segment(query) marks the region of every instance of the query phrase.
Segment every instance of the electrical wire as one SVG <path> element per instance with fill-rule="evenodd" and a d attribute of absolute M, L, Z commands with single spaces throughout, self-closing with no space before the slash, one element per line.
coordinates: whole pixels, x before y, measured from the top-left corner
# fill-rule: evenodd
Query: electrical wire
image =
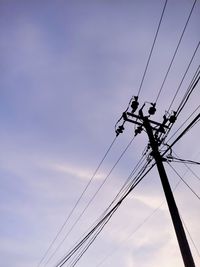
<path fill-rule="evenodd" d="M 124 243 L 128 240 L 130 240 L 137 231 L 147 222 L 152 218 L 155 213 L 159 211 L 161 207 L 165 204 L 165 201 L 164 201 L 156 208 L 145 218 L 144 219 L 132 232 L 132 233 L 127 236 L 129 237 L 125 239 L 121 242 Z M 119 249 L 116 249 L 114 250 L 105 257 L 104 258 L 101 262 L 96 265 L 95 267 L 99 267 L 100 266 L 109 258 Z M 180 179 L 176 184 L 174 188 L 173 187 L 173 191 L 175 191 L 179 185 L 181 181 Z"/>
<path fill-rule="evenodd" d="M 158 34 L 161 24 L 164 14 L 168 0 L 165 0 L 164 6 L 162 11 L 158 26 L 156 32 L 153 42 L 148 58 L 145 68 L 141 81 L 140 85 L 138 90 L 137 97 L 139 97 L 146 74 L 149 64 L 153 51 L 157 38 Z M 126 112 L 127 112 L 133 99 L 133 98 L 132 96 L 127 107 L 125 111 Z M 115 129 L 116 131 L 116 127 L 118 123 L 122 120 L 123 116 L 121 116 L 118 120 L 115 125 Z"/>
<path fill-rule="evenodd" d="M 128 235 L 128 238 L 125 238 L 121 243 L 123 244 L 132 238 L 135 233 L 147 222 L 151 219 L 156 212 L 160 210 L 160 209 L 164 204 L 165 202 L 163 201 L 160 205 L 151 212 L 138 226 L 133 230 L 131 234 Z M 200 259 L 200 253 L 189 231 L 182 217 L 181 218 L 181 219 L 187 232 L 190 239 Z M 108 259 L 109 258 L 120 248 L 117 248 L 112 251 L 101 260 L 95 267 L 98 267 L 105 263 Z M 181 179 L 179 179 L 179 180 L 173 189 L 174 192 L 178 187 L 181 181 Z M 187 172 L 188 171 L 186 171 L 183 176 L 185 176 Z"/>
<path fill-rule="evenodd" d="M 137 171 L 140 167 L 143 162 L 144 164 L 144 154 L 141 159 L 138 162 L 131 173 L 128 177 L 124 184 L 118 193 L 115 197 L 114 199 L 109 206 L 103 213 L 98 220 L 96 220 L 94 224 L 89 228 L 75 244 L 76 245 L 78 245 L 88 232 L 92 230 L 98 222 L 99 220 L 103 219 L 103 218 L 109 210 L 114 202 L 117 201 L 120 196 L 120 194 L 123 190 L 130 180 L 131 177 L 135 174 L 136 174 Z M 137 179 L 137 175 L 138 177 L 140 173 L 141 175 L 141 169 L 136 176 Z M 144 166 L 141 168 L 144 169 Z M 129 187 L 131 186 L 129 183 Z M 49 258 L 48 263 L 50 260 Z"/>
<path fill-rule="evenodd" d="M 171 108 L 180 89 L 183 82 L 192 63 L 198 49 L 200 44 L 200 42 L 198 42 L 198 43 L 193 54 L 191 59 L 184 74 L 178 87 L 172 100 L 170 104 L 167 112 L 169 112 L 169 111 Z"/>
<path fill-rule="evenodd" d="M 194 90 L 198 83 L 200 79 L 200 65 L 199 65 L 194 77 L 193 78 L 193 79 L 184 97 L 177 110 L 177 117 L 183 109 L 186 104 L 188 101 L 190 96 Z"/>
<path fill-rule="evenodd" d="M 95 237 L 95 238 L 93 238 L 92 242 L 89 243 L 89 246 L 86 247 L 87 250 L 89 247 L 94 241 L 99 233 L 101 232 L 99 230 L 97 234 Z M 72 266 L 76 266 L 74 265 L 76 264 L 79 259 L 80 261 L 80 259 L 83 255 L 85 251 L 84 251 L 74 263 Z M 121 204 L 124 198 L 120 200 L 120 201 L 114 206 L 118 208 Z M 62 264 L 56 266 L 56 267 L 60 267 L 64 265 L 63 264 L 66 262 L 66 258 L 62 263 Z M 110 217 L 109 220 L 111 217 L 114 213 L 113 211 L 113 213 Z"/>
<path fill-rule="evenodd" d="M 148 166 L 150 162 L 146 162 L 142 167 L 140 166 L 145 162 L 144 155 L 138 162 L 128 177 L 123 185 L 120 190 L 115 197 L 108 207 L 104 212 L 102 215 L 103 216 L 107 213 L 110 208 L 117 200 L 121 198 L 124 193 L 131 187 L 131 185 L 135 183 L 140 175 L 145 171 Z M 133 180 L 130 179 L 136 174 L 137 173 L 137 174 Z M 141 169 L 139 171 L 137 170 L 141 167 Z M 136 172 L 138 171 L 138 173 Z"/>
<path fill-rule="evenodd" d="M 198 123 L 199 123 L 200 119 L 199 119 L 191 126 L 190 130 L 191 129 Z"/>
<path fill-rule="evenodd" d="M 120 190 L 115 197 L 108 207 L 103 213 L 99 219 L 99 220 L 104 217 L 111 207 L 117 200 L 121 198 L 122 194 L 126 192 L 134 182 L 136 182 L 137 178 L 143 171 L 144 170 L 145 170 L 147 166 L 148 165 L 145 163 L 142 168 L 141 165 L 144 163 L 144 154 L 142 157 L 135 166 L 134 168 L 128 177 L 123 185 Z M 94 227 L 98 221 L 95 221 L 95 222 L 92 227 Z M 135 175 L 136 175 L 134 179 L 132 181 L 131 178 Z M 139 171 L 137 170 L 141 167 L 141 169 Z M 83 235 L 84 236 L 86 233 Z M 136 172 L 138 171 L 138 173 Z M 137 176 L 136 174 L 137 173 Z M 89 232 L 89 229 L 88 230 Z"/>
<path fill-rule="evenodd" d="M 163 87 L 168 76 L 170 70 L 174 61 L 175 57 L 177 53 L 183 37 L 188 24 L 190 19 L 196 3 L 198 1 L 196 0 L 195 0 L 193 4 L 188 17 L 183 30 L 180 38 L 174 53 L 172 59 L 168 68 L 165 76 L 161 86 L 159 90 L 158 94 L 156 98 L 155 103 L 157 102 L 163 89 Z"/>
<path fill-rule="evenodd" d="M 189 124 L 179 135 L 172 143 L 172 144 L 168 146 L 168 148 L 164 151 L 166 152 L 163 152 L 162 156 L 163 156 L 170 150 L 171 150 L 174 145 L 188 132 L 193 125 L 200 117 L 200 112 Z"/>
<path fill-rule="evenodd" d="M 112 168 L 111 169 L 108 174 L 104 179 L 103 181 L 97 190 L 93 195 L 85 207 L 79 215 L 78 217 L 70 228 L 64 236 L 60 243 L 57 246 L 54 251 L 50 256 L 44 265 L 45 266 L 47 265 L 57 252 L 60 248 L 69 235 L 80 220 L 97 195 L 98 193 L 106 182 L 117 165 L 128 149 L 131 145 L 135 137 L 133 137 L 119 157 Z"/>
<path fill-rule="evenodd" d="M 184 162 L 185 167 L 193 174 L 198 181 L 200 181 L 200 178 L 189 166 Z M 177 153 L 173 150 L 173 153 L 178 157 Z"/>
<path fill-rule="evenodd" d="M 185 228 L 192 243 L 196 251 L 199 258 L 200 258 L 200 252 L 197 247 L 194 241 L 194 240 L 191 235 L 188 228 L 187 228 L 186 224 L 181 216 L 181 219 L 184 225 L 184 229 Z"/>
<path fill-rule="evenodd" d="M 117 205 L 111 209 L 107 215 L 106 213 L 106 215 L 92 230 L 83 238 L 81 242 L 76 245 L 60 262 L 56 265 L 56 267 L 60 267 L 64 265 L 73 255 L 89 238 L 96 230 L 97 229 L 100 227 L 101 227 L 102 223 L 108 219 L 111 215 L 118 207 L 121 203 L 117 203 L 119 204 Z"/>
<path fill-rule="evenodd" d="M 187 164 L 200 165 L 200 162 L 193 162 L 195 161 L 181 159 L 172 157 L 167 157 L 167 159 L 169 162 L 178 163 Z"/>
<path fill-rule="evenodd" d="M 124 243 L 132 238 L 135 233 L 148 221 L 149 221 L 152 216 L 160 209 L 163 204 L 163 203 L 155 209 L 140 223 L 134 230 L 131 234 L 130 233 L 127 239 L 126 237 L 126 239 L 121 242 Z M 105 257 L 104 258 L 101 262 L 96 265 L 95 267 L 99 267 L 100 266 L 109 258 L 115 253 L 117 249 L 115 250 L 114 250 Z"/>
<path fill-rule="evenodd" d="M 146 167 L 143 167 L 139 173 L 135 178 L 132 183 L 133 185 L 136 181 L 137 183 L 138 178 L 137 180 L 137 176 L 140 176 L 146 169 Z M 73 265 L 69 265 L 70 267 L 74 267 L 77 262 L 84 253 L 81 253 L 81 255 L 79 255 L 78 259 L 76 259 L 73 263 Z M 107 210 L 109 209 L 114 202 L 114 201 L 112 201 Z M 115 199 L 116 201 L 116 199 L 119 194 L 117 194 L 117 197 L 116 195 Z M 132 175 L 133 171 L 132 172 L 129 177 Z M 86 247 L 89 248 L 89 246 Z M 130 189 L 130 186 L 129 187 Z"/>
<path fill-rule="evenodd" d="M 81 258 L 84 254 L 89 248 L 98 236 L 109 221 L 114 213 L 117 209 L 117 207 L 113 212 L 113 213 L 109 215 L 109 216 L 103 224 L 104 225 L 101 225 L 97 232 L 95 234 L 91 239 L 85 246 L 82 250 L 82 251 L 78 253 L 78 256 L 77 254 L 74 260 L 73 260 L 69 266 L 72 267 L 74 267 L 76 264 Z"/>
<path fill-rule="evenodd" d="M 118 201 L 114 206 L 94 228 L 85 236 L 81 242 L 80 242 L 71 250 L 70 251 L 56 266 L 56 267 L 60 267 L 68 261 L 77 250 L 77 248 L 78 250 L 87 239 L 88 241 L 89 236 L 95 231 L 108 216 L 111 216 L 109 215 L 119 207 L 124 200 L 130 193 L 139 183 L 147 174 L 153 167 L 155 165 L 152 165 L 144 174 L 144 170 L 142 176 L 140 173 L 140 177 L 138 177 L 137 181 L 133 184 L 131 186 L 128 190 Z"/>
<path fill-rule="evenodd" d="M 181 102 L 180 103 L 178 108 L 177 111 L 177 113 L 183 104 L 187 96 L 191 89 L 192 85 L 193 85 L 196 78 L 199 73 L 200 67 L 200 66 L 199 64 L 194 75 L 193 76 L 192 80 L 189 85 L 187 90 L 186 91 L 186 92 Z"/>
<path fill-rule="evenodd" d="M 117 138 L 116 136 L 113 141 L 111 143 L 107 150 L 102 159 L 98 165 L 96 169 L 91 177 L 89 181 L 82 192 L 80 196 L 77 200 L 75 204 L 65 220 L 63 224 L 62 224 L 54 238 L 48 247 L 40 261 L 37 266 L 39 267 L 46 257 L 52 247 L 60 234 L 64 228 L 74 212 L 81 200 L 97 173 L 105 159 L 113 146 Z"/>
<path fill-rule="evenodd" d="M 143 83 L 148 67 L 153 51 L 157 38 L 158 34 L 161 24 L 164 14 L 168 0 L 166 0 L 164 4 L 164 5 L 161 15 L 158 26 L 156 32 L 153 42 L 149 55 L 146 65 L 142 78 L 139 88 L 137 96 L 139 96 L 139 94 L 140 94 Z"/>
<path fill-rule="evenodd" d="M 167 144 L 177 133 L 189 120 L 190 118 L 191 120 L 191 118 L 200 107 L 200 106 L 199 104 L 196 108 L 189 116 L 180 126 L 173 134 L 166 142 Z M 168 134 L 167 132 L 167 135 L 164 137 L 166 138 Z"/>
<path fill-rule="evenodd" d="M 192 93 L 196 87 L 199 81 L 198 78 L 197 78 L 200 72 L 200 65 L 199 65 L 196 71 L 188 88 L 177 109 L 174 113 L 176 117 L 176 121 L 184 107 L 189 100 L 190 97 Z M 192 113 L 181 125 L 178 129 L 170 138 L 167 142 L 165 141 L 171 130 L 174 124 L 172 122 L 168 127 L 168 129 L 164 136 L 163 138 L 162 136 L 162 142 L 160 143 L 167 143 L 182 127 L 192 116 L 197 110 L 198 108 L 199 110 L 200 104 Z"/>
<path fill-rule="evenodd" d="M 170 163 L 168 161 L 168 164 L 178 176 L 183 182 L 190 190 L 200 201 L 200 197 L 191 187 L 182 177 Z"/>
<path fill-rule="evenodd" d="M 176 157 L 175 157 L 171 155 L 170 155 L 166 157 L 168 158 L 166 159 L 170 162 L 181 163 L 187 164 L 200 165 L 200 162 L 195 161 L 191 160 L 183 159 Z"/>

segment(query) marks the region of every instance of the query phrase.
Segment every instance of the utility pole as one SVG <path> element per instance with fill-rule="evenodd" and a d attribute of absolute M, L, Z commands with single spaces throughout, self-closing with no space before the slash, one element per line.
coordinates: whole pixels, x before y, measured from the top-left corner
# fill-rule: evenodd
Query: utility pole
<path fill-rule="evenodd" d="M 146 131 L 149 139 L 149 143 L 152 150 L 151 154 L 155 160 L 160 177 L 163 188 L 172 220 L 180 249 L 185 267 L 195 267 L 195 265 L 190 249 L 184 229 L 182 223 L 174 197 L 169 183 L 165 169 L 163 163 L 164 160 L 159 151 L 159 145 L 162 143 L 161 138 L 162 137 L 158 138 L 158 134 L 162 135 L 169 126 L 166 125 L 168 121 L 170 125 L 175 122 L 175 113 L 167 119 L 166 116 L 163 117 L 164 119 L 162 124 L 155 121 L 150 120 L 149 117 L 154 114 L 156 110 L 155 108 L 155 104 L 149 103 L 152 105 L 149 110 L 149 115 L 144 117 L 143 113 L 143 109 L 145 105 L 139 110 L 139 115 L 135 115 L 134 113 L 137 108 L 139 104 L 137 101 L 137 96 L 132 103 L 131 108 L 132 106 L 132 112 L 127 112 L 123 113 L 122 117 L 124 120 L 124 122 L 116 131 L 117 135 L 122 132 L 124 128 L 124 124 L 127 121 L 139 125 L 135 132 L 136 135 L 140 133 L 144 128 Z M 131 119 L 134 118 L 135 120 Z"/>

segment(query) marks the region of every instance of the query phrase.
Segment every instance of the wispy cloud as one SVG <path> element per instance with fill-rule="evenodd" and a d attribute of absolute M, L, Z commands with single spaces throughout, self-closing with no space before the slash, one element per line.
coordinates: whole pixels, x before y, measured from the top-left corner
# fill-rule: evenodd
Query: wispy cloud
<path fill-rule="evenodd" d="M 71 175 L 84 180 L 90 180 L 92 178 L 93 174 L 91 170 L 83 169 L 82 169 L 78 166 L 71 166 L 67 164 L 63 164 L 55 163 L 56 164 L 52 164 L 50 168 L 55 171 Z M 101 179 L 105 178 L 106 177 L 102 174 L 96 174 L 94 178 L 98 180 Z"/>

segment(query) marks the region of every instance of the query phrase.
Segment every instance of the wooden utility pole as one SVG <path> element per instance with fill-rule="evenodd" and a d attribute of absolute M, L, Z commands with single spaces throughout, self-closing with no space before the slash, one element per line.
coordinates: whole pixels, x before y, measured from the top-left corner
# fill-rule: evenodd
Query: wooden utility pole
<path fill-rule="evenodd" d="M 160 139 L 155 137 L 160 133 L 164 133 L 162 132 L 168 127 L 165 125 L 167 121 L 165 117 L 162 124 L 155 121 L 150 120 L 148 116 L 144 116 L 142 110 L 144 106 L 139 110 L 139 116 L 132 113 L 128 112 L 123 113 L 124 122 L 127 121 L 139 125 L 137 131 L 136 129 L 136 134 L 140 133 L 142 129 L 146 130 L 149 140 L 150 146 L 152 150 L 151 154 L 155 160 L 156 164 L 160 177 L 163 188 L 167 202 L 170 213 L 174 227 L 180 249 L 185 267 L 195 267 L 195 265 L 190 249 L 185 232 L 183 226 L 173 194 L 169 183 L 165 169 L 163 163 L 163 158 L 159 151 Z M 155 111 L 155 105 L 152 109 L 152 115 Z M 117 135 L 119 133 L 116 131 Z M 131 119 L 134 118 L 135 120 Z"/>

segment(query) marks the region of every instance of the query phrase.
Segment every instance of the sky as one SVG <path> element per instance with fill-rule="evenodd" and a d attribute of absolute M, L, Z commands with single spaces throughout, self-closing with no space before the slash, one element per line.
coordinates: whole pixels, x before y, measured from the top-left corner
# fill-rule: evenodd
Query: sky
<path fill-rule="evenodd" d="M 126 108 L 131 97 L 137 94 L 164 4 L 162 0 L 81 0 L 28 0 L 0 0 L 0 145 L 1 149 L 0 162 L 0 254 L 2 267 L 37 267 L 47 249 L 78 199 L 115 136 L 114 125 Z M 162 188 L 156 168 L 154 168 L 123 203 L 106 227 L 77 265 L 81 267 L 111 266 L 140 267 L 166 266 L 181 267 L 183 264 Z M 192 6 L 194 0 L 168 0 L 160 29 L 139 97 L 140 106 L 155 101 Z M 148 142 L 145 132 L 137 136 L 79 222 L 54 256 L 46 266 L 54 266 L 103 212 L 117 193 L 140 158 Z M 157 110 L 154 119 L 160 121 L 168 108 L 200 39 L 200 4 L 198 0 L 196 4 L 173 63 L 156 106 Z M 69 221 L 48 255 L 52 253 L 103 181 L 133 136 L 133 125 L 127 124 L 124 133 L 118 137 L 111 150 Z M 181 182 L 174 192 L 181 216 L 199 252 L 200 250 L 199 199 Z M 200 161 L 199 141 L 200 127 L 198 123 L 175 145 L 174 150 L 180 158 Z M 199 64 L 200 53 L 198 49 L 171 109 L 176 109 L 187 89 Z M 200 92 L 198 85 L 171 131 L 171 136 L 199 104 Z M 180 163 L 173 163 L 173 167 L 177 170 L 196 193 L 200 194 L 199 180 Z M 170 183 L 173 189 L 180 178 L 166 165 Z M 189 243 L 197 267 L 200 263 L 200 257 L 188 235 Z M 192 170 L 198 175 L 200 167 L 191 165 Z M 45 261 L 38 266 L 45 267 Z"/>

